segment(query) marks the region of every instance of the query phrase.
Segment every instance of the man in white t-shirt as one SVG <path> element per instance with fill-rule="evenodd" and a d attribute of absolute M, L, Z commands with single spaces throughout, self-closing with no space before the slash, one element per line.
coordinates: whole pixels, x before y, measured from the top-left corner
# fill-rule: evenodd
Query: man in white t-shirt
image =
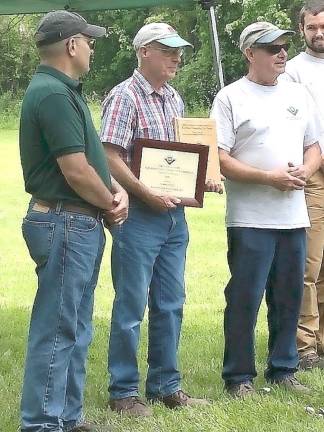
<path fill-rule="evenodd" d="M 254 352 L 254 330 L 261 301 L 265 291 L 268 308 L 269 340 L 269 353 L 265 375 L 267 380 L 298 391 L 309 391 L 297 381 L 294 375 L 298 365 L 298 356 L 296 344 L 296 333 L 303 288 L 305 260 L 305 229 L 309 224 L 304 192 L 306 181 L 320 165 L 320 154 L 312 100 L 307 91 L 299 84 L 277 81 L 278 76 L 284 72 L 288 51 L 287 37 L 294 32 L 280 29 L 268 22 L 257 22 L 244 29 L 240 38 L 240 48 L 247 60 L 249 72 L 246 76 L 221 90 L 215 98 L 211 116 L 216 119 L 221 170 L 226 179 L 227 205 L 228 260 L 231 278 L 225 290 L 226 304 L 224 320 L 225 344 L 223 375 L 225 387 L 232 396 L 244 397 L 254 392 L 253 379 L 256 375 Z"/>
<path fill-rule="evenodd" d="M 322 165 L 308 181 L 305 189 L 306 199 L 311 225 L 307 230 L 307 253 L 303 300 L 301 308 L 297 334 L 297 345 L 300 361 L 299 367 L 304 370 L 310 370 L 314 368 L 324 369 L 324 358 L 320 358 L 324 353 L 324 236 L 324 161 Z M 299 54 L 287 63 L 286 72 L 283 77 L 288 80 L 304 84 L 315 102 L 317 112 L 319 115 L 320 127 L 324 129 L 324 0 L 318 0 L 307 3 L 302 9 L 300 15 L 300 29 L 306 44 L 306 51 Z M 319 140 L 324 150 L 324 135 Z"/>

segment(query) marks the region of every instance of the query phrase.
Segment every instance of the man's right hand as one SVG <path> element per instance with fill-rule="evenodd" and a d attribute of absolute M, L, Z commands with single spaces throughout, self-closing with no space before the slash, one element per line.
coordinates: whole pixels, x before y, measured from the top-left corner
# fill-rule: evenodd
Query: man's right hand
<path fill-rule="evenodd" d="M 268 184 L 273 187 L 281 191 L 285 191 L 300 190 L 304 189 L 306 182 L 299 178 L 293 176 L 289 174 L 288 170 L 280 169 L 276 169 L 278 170 L 268 171 Z"/>
<path fill-rule="evenodd" d="M 159 195 L 151 194 L 145 201 L 147 205 L 157 212 L 165 212 L 169 210 L 169 209 L 173 209 L 177 207 L 177 205 L 181 203 L 180 199 L 176 197 L 167 195 Z"/>
<path fill-rule="evenodd" d="M 103 214 L 106 225 L 109 226 L 116 224 L 120 225 L 127 219 L 128 215 L 129 201 L 127 192 L 121 188 L 114 196 L 113 203 L 114 207 L 110 210 L 105 211 Z"/>

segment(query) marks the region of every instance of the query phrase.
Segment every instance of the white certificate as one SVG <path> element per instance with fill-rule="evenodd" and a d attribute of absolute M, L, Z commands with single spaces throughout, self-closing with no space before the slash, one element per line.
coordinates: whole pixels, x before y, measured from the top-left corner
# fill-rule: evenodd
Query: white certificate
<path fill-rule="evenodd" d="M 142 151 L 142 155 L 139 180 L 157 193 L 163 195 L 171 195 L 179 197 L 195 198 L 197 177 L 199 160 L 199 154 L 172 150 L 144 147 Z"/>

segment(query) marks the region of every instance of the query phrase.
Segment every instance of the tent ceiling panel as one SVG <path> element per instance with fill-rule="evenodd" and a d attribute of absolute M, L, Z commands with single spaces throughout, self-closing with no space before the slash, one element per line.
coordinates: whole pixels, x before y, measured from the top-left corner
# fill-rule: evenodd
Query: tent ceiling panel
<path fill-rule="evenodd" d="M 0 0 L 0 14 L 14 14 L 37 13 L 41 13 L 59 9 L 64 9 L 79 11 L 101 10 L 112 9 L 127 9 L 145 7 L 163 6 L 192 7 L 196 2 L 196 0 L 120 0 L 22 0 Z"/>

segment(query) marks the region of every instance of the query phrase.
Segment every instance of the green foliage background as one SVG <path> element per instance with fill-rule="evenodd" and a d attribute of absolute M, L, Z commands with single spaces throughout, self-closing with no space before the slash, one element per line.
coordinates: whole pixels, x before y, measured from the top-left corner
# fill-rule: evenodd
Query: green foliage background
<path fill-rule="evenodd" d="M 98 42 L 91 72 L 85 80 L 85 89 L 88 95 L 100 98 L 115 85 L 128 77 L 136 65 L 136 59 L 132 46 L 132 40 L 136 32 L 143 24 L 154 21 L 168 22 L 176 28 L 181 35 L 194 43 L 194 50 L 187 49 L 184 57 L 181 71 L 174 80 L 174 84 L 183 96 L 190 111 L 210 108 L 214 95 L 218 92 L 217 81 L 213 67 L 213 59 L 208 14 L 198 6 L 193 10 L 183 10 L 179 1 L 180 9 L 163 8 L 141 9 L 125 11 L 121 10 L 82 14 L 90 21 L 108 27 L 109 37 Z M 257 20 L 266 20 L 287 28 L 298 29 L 298 12 L 302 5 L 303 0 L 217 0 L 216 5 L 220 44 L 226 84 L 239 78 L 245 72 L 245 63 L 238 49 L 238 41 L 240 33 L 245 26 Z M 38 61 L 37 51 L 33 41 L 33 33 L 40 16 L 10 17 L 0 17 L 0 49 L 2 61 L 0 71 L 0 112 L 4 113 L 10 109 L 12 96 L 21 95 L 33 74 Z M 289 54 L 293 56 L 303 47 L 298 33 Z"/>

